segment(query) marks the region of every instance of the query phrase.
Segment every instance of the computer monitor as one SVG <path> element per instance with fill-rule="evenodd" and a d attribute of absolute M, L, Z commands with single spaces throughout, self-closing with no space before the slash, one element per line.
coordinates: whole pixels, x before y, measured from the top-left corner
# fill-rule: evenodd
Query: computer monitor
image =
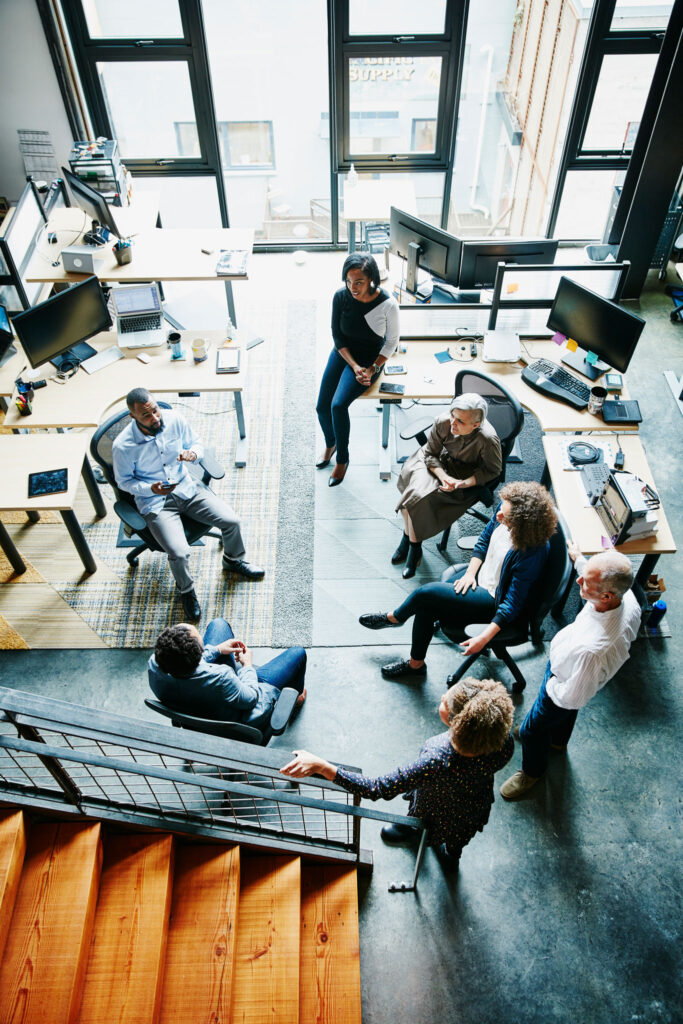
<path fill-rule="evenodd" d="M 462 242 L 457 237 L 392 206 L 390 214 L 390 251 L 408 260 L 406 289 L 413 294 L 417 291 L 417 267 L 454 286 L 458 285 Z"/>
<path fill-rule="evenodd" d="M 0 366 L 15 352 L 13 346 L 14 337 L 5 306 L 0 304 Z"/>
<path fill-rule="evenodd" d="M 611 367 L 623 373 L 627 369 L 639 338 L 645 325 L 645 321 L 628 310 L 563 276 L 560 280 L 547 323 L 550 329 L 574 340 L 582 351 L 566 352 L 561 360 L 576 369 L 591 380 L 595 380 Z M 600 359 L 597 365 L 586 361 L 583 351 L 592 353 Z"/>
<path fill-rule="evenodd" d="M 84 344 L 87 339 L 111 326 L 111 318 L 97 277 L 92 276 L 18 315 L 13 318 L 14 328 L 30 364 L 34 369 L 49 360 L 59 369 L 64 370 L 71 368 L 95 352 L 91 345 Z"/>
<path fill-rule="evenodd" d="M 464 288 L 490 288 L 494 285 L 498 262 L 507 264 L 553 264 L 558 244 L 557 240 L 521 238 L 489 238 L 487 239 L 466 239 L 463 243 L 459 287 Z"/>
<path fill-rule="evenodd" d="M 84 235 L 83 241 L 89 244 L 99 245 L 104 244 L 106 240 L 99 231 L 100 225 L 120 240 L 123 236 L 116 224 L 110 207 L 102 194 L 63 167 L 62 172 L 64 179 L 68 185 L 74 201 L 82 210 L 92 218 L 92 230 Z"/>

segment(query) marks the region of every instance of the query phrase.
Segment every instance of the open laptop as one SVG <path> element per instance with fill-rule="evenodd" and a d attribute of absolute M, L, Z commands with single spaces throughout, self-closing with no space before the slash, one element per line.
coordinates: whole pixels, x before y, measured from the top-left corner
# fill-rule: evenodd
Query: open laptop
<path fill-rule="evenodd" d="M 157 284 L 151 283 L 112 287 L 111 291 L 112 301 L 118 336 L 118 344 L 120 348 L 134 348 L 151 347 L 164 344 L 166 340 L 161 300 Z"/>

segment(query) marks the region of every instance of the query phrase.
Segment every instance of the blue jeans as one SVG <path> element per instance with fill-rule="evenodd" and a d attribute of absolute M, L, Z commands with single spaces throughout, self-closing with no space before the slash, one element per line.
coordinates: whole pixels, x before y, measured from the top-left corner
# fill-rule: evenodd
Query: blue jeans
<path fill-rule="evenodd" d="M 490 622 L 494 615 L 496 606 L 494 598 L 483 588 L 478 585 L 475 591 L 470 590 L 465 594 L 457 594 L 453 587 L 453 582 L 465 574 L 466 568 L 457 574 L 452 582 L 427 584 L 416 589 L 393 613 L 400 623 L 415 615 L 412 634 L 411 657 L 416 660 L 424 660 L 427 650 L 435 631 L 435 623 L 440 622 L 453 627 L 463 627 L 473 622 Z"/>
<path fill-rule="evenodd" d="M 537 698 L 520 727 L 520 738 L 523 750 L 522 769 L 528 776 L 539 778 L 547 768 L 551 743 L 558 746 L 566 746 L 573 730 L 578 711 L 574 709 L 564 709 L 555 704 L 547 693 L 546 684 L 552 674 L 549 660 Z"/>
<path fill-rule="evenodd" d="M 307 658 L 305 650 L 301 647 L 294 647 L 284 651 L 260 667 L 254 666 L 259 680 L 280 689 L 290 687 L 301 693 L 304 688 L 305 675 Z M 204 644 L 215 646 L 235 636 L 226 619 L 218 618 L 209 622 L 204 635 Z M 216 661 L 230 665 L 236 672 L 237 666 L 233 654 L 220 656 Z"/>
<path fill-rule="evenodd" d="M 349 406 L 367 389 L 358 383 L 351 368 L 339 354 L 337 350 L 333 348 L 321 381 L 316 410 L 327 448 L 336 446 L 336 463 L 348 464 L 350 427 Z M 378 374 L 374 374 L 372 381 L 376 380 Z"/>

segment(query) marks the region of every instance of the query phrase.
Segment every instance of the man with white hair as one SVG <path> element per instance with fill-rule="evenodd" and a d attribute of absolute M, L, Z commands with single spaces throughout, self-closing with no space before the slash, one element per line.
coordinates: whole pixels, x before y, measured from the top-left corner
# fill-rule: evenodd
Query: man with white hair
<path fill-rule="evenodd" d="M 404 465 L 397 483 L 401 496 L 396 511 L 401 511 L 404 521 L 404 534 L 391 560 L 394 565 L 407 561 L 402 577 L 411 578 L 420 562 L 422 553 L 421 542 L 436 535 L 454 523 L 472 504 L 472 487 L 488 484 L 499 477 L 502 469 L 502 452 L 499 438 L 487 417 L 488 405 L 485 399 L 475 393 L 464 393 L 453 400 L 449 412 L 438 417 L 432 427 L 427 442 Z"/>
<path fill-rule="evenodd" d="M 606 551 L 586 560 L 576 546 L 569 543 L 569 553 L 576 566 L 581 597 L 587 602 L 574 621 L 559 632 L 552 640 L 544 679 L 535 702 L 518 731 L 523 750 L 522 769 L 511 776 L 500 788 L 501 795 L 508 800 L 517 800 L 533 787 L 546 770 L 550 749 L 563 750 L 567 747 L 579 710 L 613 677 L 629 657 L 630 646 L 638 631 L 642 611 L 632 591 L 633 571 L 629 558 L 615 551 Z"/>

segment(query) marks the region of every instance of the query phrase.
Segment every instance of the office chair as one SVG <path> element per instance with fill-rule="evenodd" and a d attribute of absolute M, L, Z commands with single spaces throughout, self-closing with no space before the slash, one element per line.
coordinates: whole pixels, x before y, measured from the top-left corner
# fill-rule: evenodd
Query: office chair
<path fill-rule="evenodd" d="M 454 398 L 466 393 L 474 393 L 485 398 L 488 403 L 488 418 L 500 439 L 502 451 L 502 469 L 498 477 L 484 485 L 471 488 L 472 498 L 468 513 L 484 523 L 490 518 L 472 506 L 481 503 L 492 509 L 495 489 L 505 481 L 506 464 L 511 454 L 516 439 L 524 426 L 524 414 L 521 404 L 504 386 L 487 375 L 476 370 L 462 369 L 457 372 L 455 379 Z M 405 440 L 415 437 L 420 445 L 427 444 L 427 433 L 433 421 L 428 424 L 421 423 L 399 435 Z M 446 553 L 451 527 L 448 526 L 437 543 L 437 548 L 442 554 Z M 463 548 L 473 547 L 476 538 L 459 538 L 458 545 Z"/>
<path fill-rule="evenodd" d="M 127 410 L 115 414 L 98 427 L 91 440 L 90 453 L 101 468 L 107 482 L 112 487 L 115 497 L 114 511 L 129 532 L 138 536 L 142 542 L 128 553 L 127 560 L 133 569 L 137 566 L 139 555 L 146 550 L 164 551 L 155 539 L 149 529 L 144 518 L 138 511 L 133 497 L 118 487 L 113 473 L 112 450 L 114 441 L 131 420 Z M 210 456 L 206 454 L 194 463 L 187 463 L 189 471 L 207 485 L 211 479 L 222 479 L 226 471 Z M 211 531 L 211 526 L 183 514 L 181 519 L 189 545 L 205 536 L 222 537 L 219 533 Z M 159 402 L 160 409 L 172 409 L 168 403 Z"/>
<path fill-rule="evenodd" d="M 294 716 L 296 701 L 299 695 L 295 689 L 288 687 L 281 690 L 268 724 L 262 729 L 246 724 L 198 717 L 174 709 L 156 700 L 145 698 L 145 706 L 170 719 L 173 726 L 238 741 L 266 747 L 273 735 L 279 736 L 284 732 Z"/>
<path fill-rule="evenodd" d="M 527 619 L 518 621 L 502 629 L 479 653 L 466 656 L 458 669 L 448 680 L 449 685 L 456 683 L 466 674 L 477 659 L 484 654 L 491 652 L 505 664 L 515 679 L 511 692 L 518 693 L 525 689 L 526 680 L 521 671 L 508 652 L 507 648 L 518 646 L 530 640 L 535 644 L 541 644 L 544 635 L 543 623 L 548 613 L 559 614 L 559 604 L 564 596 L 571 577 L 573 566 L 567 551 L 567 537 L 566 524 L 559 518 L 557 528 L 551 539 L 548 559 L 542 575 L 538 582 L 537 599 Z M 440 623 L 439 627 L 445 637 L 455 643 L 462 641 L 462 630 Z M 464 563 L 445 570 L 441 577 L 442 582 L 452 582 L 459 571 L 466 567 Z M 488 624 L 469 624 L 464 631 L 469 638 L 479 635 Z"/>

